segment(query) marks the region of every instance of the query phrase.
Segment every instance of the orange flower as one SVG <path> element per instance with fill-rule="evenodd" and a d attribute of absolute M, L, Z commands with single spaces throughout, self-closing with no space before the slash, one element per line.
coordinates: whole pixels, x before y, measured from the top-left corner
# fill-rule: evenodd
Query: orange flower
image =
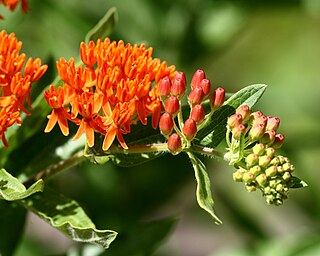
<path fill-rule="evenodd" d="M 168 67 L 166 62 L 160 62 L 158 58 L 152 59 L 152 48 L 146 49 L 145 45 L 125 45 L 123 41 L 116 42 L 106 38 L 103 42 L 99 39 L 96 43 L 90 40 L 89 44 L 80 43 L 80 56 L 83 64 L 76 68 L 73 57 L 68 61 L 62 58 L 57 63 L 58 72 L 64 83 L 63 87 L 66 95 L 66 104 L 63 108 L 71 108 L 71 117 L 67 118 L 70 121 L 75 123 L 80 126 L 74 139 L 79 138 L 82 133 L 86 134 L 87 139 L 89 146 L 94 146 L 94 131 L 105 135 L 103 150 L 108 150 L 116 137 L 123 149 L 127 147 L 122 134 L 130 133 L 130 125 L 139 121 L 144 124 L 147 124 L 147 118 L 151 113 L 153 127 L 156 128 L 159 120 L 161 109 L 161 102 L 156 88 L 161 79 L 167 76 L 171 79 L 175 76 L 175 66 Z M 54 127 L 50 125 L 51 130 Z"/>
<path fill-rule="evenodd" d="M 8 35 L 4 30 L 0 32 L 0 136 L 4 145 L 8 148 L 8 144 L 4 135 L 6 130 L 15 123 L 21 126 L 21 121 L 20 112 L 22 111 L 29 115 L 31 113 L 26 109 L 25 105 L 26 101 L 31 109 L 30 95 L 31 87 L 32 82 L 37 81 L 44 74 L 47 69 L 47 65 L 41 66 L 41 60 L 29 58 L 22 73 L 22 69 L 25 63 L 26 57 L 24 53 L 19 54 L 22 44 L 22 42 L 18 41 L 13 33 Z"/>
<path fill-rule="evenodd" d="M 12 12 L 16 7 L 17 5 L 20 1 L 20 0 L 0 0 L 0 5 L 1 3 L 5 6 L 7 6 Z M 28 8 L 27 0 L 21 0 L 21 8 L 22 8 L 23 12 L 27 12 Z M 0 19 L 3 18 L 0 14 Z"/>

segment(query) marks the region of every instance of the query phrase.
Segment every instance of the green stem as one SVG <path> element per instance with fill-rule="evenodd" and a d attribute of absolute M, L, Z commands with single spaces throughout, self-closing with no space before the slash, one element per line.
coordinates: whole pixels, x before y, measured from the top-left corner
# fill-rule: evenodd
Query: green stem
<path fill-rule="evenodd" d="M 120 154 L 118 153 L 127 154 L 133 154 L 150 153 L 155 152 L 168 151 L 167 147 L 167 143 L 154 143 L 156 144 L 145 145 L 131 146 L 127 149 L 123 149 L 122 147 L 115 146 L 111 146 L 107 152 L 105 153 L 108 154 Z"/>
<path fill-rule="evenodd" d="M 223 158 L 225 154 L 226 153 L 212 148 L 199 146 L 197 145 L 193 145 L 190 147 L 190 151 L 203 154 L 203 155 L 212 156 Z"/>

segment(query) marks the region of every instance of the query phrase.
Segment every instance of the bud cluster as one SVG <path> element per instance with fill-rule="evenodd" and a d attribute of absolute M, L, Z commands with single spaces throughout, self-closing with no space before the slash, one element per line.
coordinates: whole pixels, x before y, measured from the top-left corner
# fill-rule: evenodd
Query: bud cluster
<path fill-rule="evenodd" d="M 183 72 L 177 72 L 172 82 L 168 77 L 164 77 L 160 82 L 158 86 L 158 90 L 165 112 L 160 116 L 159 127 L 161 132 L 168 140 L 168 148 L 172 154 L 177 154 L 182 151 L 183 148 L 190 147 L 190 143 L 195 137 L 198 131 L 204 126 L 206 122 L 213 113 L 216 110 L 224 103 L 225 97 L 225 92 L 223 88 L 217 88 L 211 94 L 211 83 L 209 79 L 207 79 L 203 70 L 197 70 L 194 74 L 191 83 L 191 89 L 188 98 L 190 109 L 189 117 L 184 121 L 182 117 L 181 102 L 187 90 L 187 83 L 186 78 Z M 211 111 L 207 114 L 203 105 L 205 100 L 210 100 Z"/>
<path fill-rule="evenodd" d="M 276 117 L 264 116 L 260 111 L 251 113 L 251 109 L 246 105 L 242 105 L 236 111 L 236 113 L 229 117 L 227 123 L 227 135 L 228 152 L 224 157 L 233 165 L 238 169 L 233 175 L 233 179 L 238 182 L 244 182 L 246 189 L 250 192 L 259 189 L 265 197 L 268 204 L 280 205 L 288 196 L 289 188 L 293 186 L 293 178 L 292 174 L 294 167 L 286 157 L 276 155 L 276 150 L 282 146 L 284 139 L 283 134 L 276 134 L 280 123 L 280 119 Z"/>

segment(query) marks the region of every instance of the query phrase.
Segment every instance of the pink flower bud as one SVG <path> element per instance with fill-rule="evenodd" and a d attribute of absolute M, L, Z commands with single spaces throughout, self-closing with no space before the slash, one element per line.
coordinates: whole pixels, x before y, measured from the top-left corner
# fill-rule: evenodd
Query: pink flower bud
<path fill-rule="evenodd" d="M 177 133 L 173 133 L 169 138 L 167 144 L 168 148 L 173 155 L 178 154 L 182 149 L 182 142 L 180 137 Z"/>
<path fill-rule="evenodd" d="M 260 141 L 261 143 L 270 145 L 271 144 L 274 142 L 276 134 L 275 130 L 268 130 L 270 131 L 266 131 L 263 135 Z"/>
<path fill-rule="evenodd" d="M 171 91 L 171 82 L 169 78 L 168 77 L 164 77 L 159 83 L 157 88 L 158 90 L 159 95 L 165 97 L 169 96 Z"/>
<path fill-rule="evenodd" d="M 265 127 L 267 123 L 268 118 L 266 116 L 262 115 L 258 117 L 253 120 L 253 126 L 257 124 L 263 124 L 264 126 Z"/>
<path fill-rule="evenodd" d="M 204 97 L 204 94 L 202 88 L 199 86 L 197 86 L 193 88 L 190 93 L 188 97 L 188 99 L 189 103 L 193 106 L 197 104 L 199 104 L 203 101 Z"/>
<path fill-rule="evenodd" d="M 197 128 L 196 123 L 194 120 L 189 118 L 189 119 L 186 120 L 183 127 L 182 131 L 185 136 L 187 140 L 192 140 L 195 136 L 197 132 Z"/>
<path fill-rule="evenodd" d="M 165 105 L 165 111 L 170 114 L 174 116 L 179 112 L 180 108 L 180 103 L 177 97 L 175 96 L 170 96 L 166 102 Z"/>
<path fill-rule="evenodd" d="M 251 111 L 250 107 L 246 105 L 244 105 L 240 106 L 236 111 L 236 114 L 240 114 L 242 117 L 244 122 L 248 121 L 250 117 L 251 113 Z"/>
<path fill-rule="evenodd" d="M 197 70 L 194 74 L 192 78 L 191 85 L 192 89 L 199 85 L 200 85 L 201 81 L 206 78 L 204 71 L 199 69 L 200 70 Z"/>
<path fill-rule="evenodd" d="M 210 80 L 206 79 L 202 79 L 200 85 L 200 86 L 203 90 L 205 97 L 206 97 L 210 94 L 211 86 Z"/>
<path fill-rule="evenodd" d="M 178 98 L 182 98 L 184 96 L 186 89 L 186 79 L 183 72 L 177 72 L 177 73 L 173 81 L 171 88 L 171 94 L 178 97 Z"/>
<path fill-rule="evenodd" d="M 275 132 L 278 128 L 280 123 L 280 119 L 276 117 L 274 117 L 268 116 L 268 118 L 266 128 L 267 132 L 269 130 L 275 130 Z"/>
<path fill-rule="evenodd" d="M 171 134 L 172 131 L 174 127 L 174 124 L 172 116 L 168 113 L 164 113 L 160 118 L 159 125 L 160 131 L 161 131 L 163 135 L 167 136 L 167 135 Z"/>
<path fill-rule="evenodd" d="M 190 114 L 190 118 L 194 120 L 197 123 L 201 122 L 204 119 L 205 115 L 205 111 L 203 106 L 199 104 L 195 105 L 192 109 Z"/>
<path fill-rule="evenodd" d="M 272 147 L 276 149 L 281 147 L 283 145 L 284 139 L 284 135 L 280 134 L 277 134 L 275 137 L 275 139 L 272 145 Z"/>
<path fill-rule="evenodd" d="M 211 104 L 212 111 L 214 111 L 220 107 L 224 102 L 225 98 L 225 90 L 223 88 L 219 87 L 213 93 L 210 100 Z"/>
<path fill-rule="evenodd" d="M 238 114 L 234 114 L 229 117 L 228 118 L 227 123 L 230 128 L 233 128 L 237 126 L 242 123 L 242 115 Z"/>
<path fill-rule="evenodd" d="M 261 123 L 257 123 L 259 124 L 254 124 L 253 127 L 252 126 L 249 133 L 249 137 L 250 136 L 252 140 L 257 140 L 261 138 L 264 134 L 265 130 L 265 126 Z"/>
<path fill-rule="evenodd" d="M 232 132 L 233 136 L 235 139 L 239 139 L 241 135 L 245 133 L 246 129 L 246 128 L 243 124 L 239 124 L 239 125 L 232 128 Z"/>
<path fill-rule="evenodd" d="M 263 115 L 264 114 L 260 111 L 255 112 L 251 113 L 251 119 L 254 120 L 259 117 Z"/>

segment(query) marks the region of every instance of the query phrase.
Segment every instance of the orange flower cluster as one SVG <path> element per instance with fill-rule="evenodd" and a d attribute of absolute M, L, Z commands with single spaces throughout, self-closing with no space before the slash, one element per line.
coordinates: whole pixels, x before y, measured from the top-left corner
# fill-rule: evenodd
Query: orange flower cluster
<path fill-rule="evenodd" d="M 17 5 L 20 1 L 20 0 L 0 0 L 0 4 L 2 4 L 6 6 L 12 11 L 16 8 Z M 28 8 L 27 0 L 21 0 L 21 5 L 22 10 L 25 12 L 27 12 Z M 1 15 L 0 14 L 0 19 L 4 18 Z"/>
<path fill-rule="evenodd" d="M 23 53 L 19 54 L 23 42 L 18 41 L 14 33 L 8 35 L 5 31 L 1 31 L 0 34 L 0 137 L 4 145 L 8 148 L 8 144 L 5 135 L 6 129 L 16 123 L 21 126 L 21 120 L 20 113 L 22 111 L 29 115 L 29 111 L 25 107 L 25 103 L 26 101 L 31 109 L 30 95 L 31 87 L 32 82 L 37 81 L 44 74 L 47 69 L 47 65 L 41 66 L 41 60 L 29 58 L 26 63 L 25 62 L 27 56 Z M 25 63 L 24 72 L 22 74 L 22 69 Z"/>
<path fill-rule="evenodd" d="M 172 79 L 175 75 L 175 66 L 168 67 L 166 62 L 162 62 L 156 58 L 152 58 L 152 48 L 146 49 L 145 45 L 125 45 L 123 41 L 115 42 L 107 38 L 103 41 L 99 39 L 96 43 L 91 41 L 87 45 L 82 42 L 80 46 L 80 56 L 84 65 L 80 65 L 76 68 L 74 58 L 67 61 L 62 57 L 57 63 L 57 67 L 59 75 L 65 84 L 57 89 L 52 85 L 44 94 L 47 101 L 53 110 L 49 116 L 49 120 L 44 132 L 50 132 L 57 123 L 65 136 L 69 134 L 68 120 L 80 126 L 73 140 L 78 139 L 82 134 L 86 133 L 87 143 L 91 148 L 94 144 L 94 132 L 104 134 L 103 150 L 108 150 L 116 137 L 123 148 L 128 148 L 122 135 L 130 132 L 130 126 L 138 121 L 146 125 L 148 115 L 152 114 L 152 124 L 155 129 L 158 124 L 162 105 L 157 90 L 157 85 L 161 79 L 167 76 Z"/>

